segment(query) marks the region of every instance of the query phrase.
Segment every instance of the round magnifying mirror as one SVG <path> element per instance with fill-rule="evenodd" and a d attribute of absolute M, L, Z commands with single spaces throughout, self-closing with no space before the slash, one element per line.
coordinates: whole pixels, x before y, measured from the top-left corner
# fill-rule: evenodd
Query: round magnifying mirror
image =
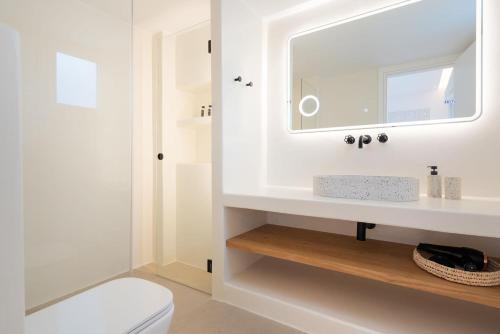
<path fill-rule="evenodd" d="M 320 107 L 320 103 L 318 98 L 316 96 L 312 95 L 308 95 L 308 96 L 303 97 L 299 104 L 299 113 L 305 117 L 311 117 L 315 115 L 319 112 Z"/>

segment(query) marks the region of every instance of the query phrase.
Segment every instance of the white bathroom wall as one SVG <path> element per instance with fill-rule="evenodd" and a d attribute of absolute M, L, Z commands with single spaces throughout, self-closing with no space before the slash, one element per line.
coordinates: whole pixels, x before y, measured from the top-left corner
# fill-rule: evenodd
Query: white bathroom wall
<path fill-rule="evenodd" d="M 263 29 L 261 18 L 241 0 L 233 1 L 221 0 L 221 15 L 222 35 L 219 41 L 223 47 L 221 56 L 222 66 L 221 86 L 223 99 L 220 108 L 215 110 L 223 113 L 222 131 L 224 135 L 223 148 L 223 159 L 224 191 L 238 191 L 244 189 L 251 189 L 261 186 L 264 179 L 264 149 L 266 134 L 263 128 L 264 124 L 265 106 L 262 102 L 262 97 L 266 90 L 266 83 L 263 79 L 263 73 L 264 69 L 262 56 L 263 44 Z M 239 83 L 234 81 L 237 76 L 242 76 L 243 82 Z M 251 88 L 244 85 L 251 81 L 255 85 Z"/>
<path fill-rule="evenodd" d="M 300 134 L 290 134 L 287 130 L 287 107 L 286 103 L 287 81 L 287 38 L 292 34 L 314 27 L 398 1 L 377 0 L 363 0 L 354 2 L 340 2 L 332 1 L 317 7 L 310 8 L 297 14 L 270 21 L 268 25 L 268 79 L 269 95 L 267 113 L 267 168 L 269 185 L 299 187 L 311 187 L 313 174 L 359 174 L 417 176 L 421 178 L 422 192 L 425 192 L 426 166 L 430 164 L 438 165 L 443 175 L 463 176 L 464 195 L 471 196 L 500 197 L 500 180 L 497 176 L 500 165 L 499 155 L 487 153 L 491 149 L 484 146 L 496 138 L 497 126 L 500 120 L 500 102 L 496 92 L 500 86 L 500 53 L 498 31 L 499 25 L 500 3 L 490 0 L 484 0 L 484 62 L 483 115 L 477 121 L 465 123 L 335 132 Z M 342 140 L 347 133 L 357 136 L 365 133 L 374 136 L 381 132 L 387 132 L 391 141 L 385 145 L 374 143 L 361 150 L 345 144 Z"/>
<path fill-rule="evenodd" d="M 152 62 L 152 46 L 153 34 L 149 31 L 134 27 L 134 57 L 133 61 L 134 81 L 133 160 L 133 214 L 132 247 L 133 269 L 153 262 L 153 251 L 154 247 L 153 236 L 153 161 L 154 157 L 153 144 L 152 88 L 153 83 L 152 74 L 153 67 Z"/>
<path fill-rule="evenodd" d="M 213 115 L 212 120 L 213 194 L 213 239 L 214 245 L 213 298 L 224 299 L 224 264 L 226 260 L 225 241 L 228 235 L 244 227 L 239 226 L 230 231 L 226 230 L 224 222 L 227 212 L 224 208 L 222 196 L 224 192 L 242 192 L 262 186 L 265 179 L 264 163 L 265 159 L 265 106 L 262 101 L 266 91 L 266 82 L 262 79 L 265 69 L 263 59 L 263 44 L 264 38 L 261 17 L 242 0 L 212 0 L 211 6 L 212 30 L 212 79 Z M 254 84 L 254 88 L 249 88 L 244 85 L 251 80 Z M 241 75 L 244 82 L 238 83 L 233 80 Z"/>
<path fill-rule="evenodd" d="M 19 31 L 22 56 L 23 161 L 26 285 L 26 307 L 31 308 L 130 270 L 131 190 L 131 53 L 131 2 L 60 0 L 1 0 L 0 5 L 0 21 L 5 22 Z M 58 103 L 56 53 L 63 53 L 79 59 L 96 79 L 86 83 L 91 86 L 89 92 L 96 91 L 94 108 Z M 68 77 L 79 77 L 72 82 L 82 82 L 76 71 L 70 71 Z M 82 90 L 77 88 L 71 93 L 77 97 Z M 72 86 L 62 84 L 66 89 Z"/>
<path fill-rule="evenodd" d="M 0 277 L 0 333 L 22 334 L 24 330 L 24 263 L 22 204 L 22 172 L 21 117 L 20 98 L 21 76 L 19 36 L 16 31 L 0 23 L 0 75 L 0 212 L 0 266 L 2 270 Z"/>

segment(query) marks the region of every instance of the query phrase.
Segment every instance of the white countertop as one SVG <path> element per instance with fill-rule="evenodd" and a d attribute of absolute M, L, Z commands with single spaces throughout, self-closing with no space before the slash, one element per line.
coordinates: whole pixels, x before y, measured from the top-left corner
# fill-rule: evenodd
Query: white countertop
<path fill-rule="evenodd" d="M 326 198 L 313 195 L 312 189 L 276 187 L 268 187 L 243 193 L 224 193 L 223 198 L 225 206 L 297 215 L 373 223 L 384 225 L 396 226 L 451 233 L 500 238 L 500 199 L 492 198 L 465 198 L 459 201 L 421 197 L 419 201 L 409 202 L 392 202 Z"/>

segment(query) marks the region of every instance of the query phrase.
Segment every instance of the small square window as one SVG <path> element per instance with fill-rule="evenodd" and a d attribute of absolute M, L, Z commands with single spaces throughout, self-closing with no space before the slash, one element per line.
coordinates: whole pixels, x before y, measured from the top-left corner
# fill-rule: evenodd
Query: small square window
<path fill-rule="evenodd" d="M 57 52 L 57 103 L 74 106 L 88 108 L 96 108 L 96 94 L 97 68 L 96 63 L 83 59 Z"/>

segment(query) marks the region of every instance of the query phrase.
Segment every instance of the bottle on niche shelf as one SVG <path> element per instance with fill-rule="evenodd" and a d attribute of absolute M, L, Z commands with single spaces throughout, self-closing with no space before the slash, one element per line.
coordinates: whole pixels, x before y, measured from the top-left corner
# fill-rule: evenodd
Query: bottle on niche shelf
<path fill-rule="evenodd" d="M 201 117 L 205 117 L 205 106 L 202 106 L 201 111 Z"/>
<path fill-rule="evenodd" d="M 212 105 L 209 105 L 208 110 L 208 116 L 210 117 L 212 114 Z"/>

